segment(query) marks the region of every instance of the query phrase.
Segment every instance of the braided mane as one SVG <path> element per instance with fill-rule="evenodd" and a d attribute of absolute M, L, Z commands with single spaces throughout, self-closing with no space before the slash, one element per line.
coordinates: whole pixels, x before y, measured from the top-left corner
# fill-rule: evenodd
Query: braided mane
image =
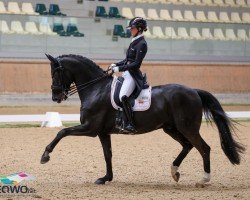
<path fill-rule="evenodd" d="M 91 67 L 96 69 L 98 71 L 104 73 L 104 71 L 101 67 L 91 60 L 89 58 L 81 56 L 82 55 L 67 54 L 69 55 L 62 55 L 56 58 L 68 58 L 66 57 L 74 58 L 85 64 L 86 64 Z"/>

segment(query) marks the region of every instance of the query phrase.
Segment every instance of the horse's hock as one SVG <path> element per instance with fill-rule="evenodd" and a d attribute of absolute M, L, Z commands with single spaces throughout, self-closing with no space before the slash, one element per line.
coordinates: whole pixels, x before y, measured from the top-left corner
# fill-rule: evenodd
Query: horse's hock
<path fill-rule="evenodd" d="M 238 64 L 182 64 L 156 63 L 149 63 L 145 62 L 142 67 L 142 71 L 147 73 L 149 83 L 154 86 L 170 83 L 174 83 L 183 84 L 195 88 L 199 88 L 217 93 L 243 93 L 250 92 L 250 86 L 249 82 L 250 78 L 250 64 L 246 65 Z M 0 60 L 0 73 L 1 77 L 0 82 L 0 93 L 50 93 L 51 78 L 50 71 L 50 66 L 48 61 L 30 61 L 8 60 Z M 104 68 L 107 68 L 111 62 L 98 62 L 98 64 Z"/>

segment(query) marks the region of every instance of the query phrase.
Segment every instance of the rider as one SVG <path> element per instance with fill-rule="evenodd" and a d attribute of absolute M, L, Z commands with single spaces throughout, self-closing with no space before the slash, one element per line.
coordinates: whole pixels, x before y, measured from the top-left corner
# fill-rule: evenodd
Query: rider
<path fill-rule="evenodd" d="M 128 98 L 133 92 L 136 88 L 135 94 L 136 98 L 142 90 L 143 82 L 143 75 L 139 69 L 145 56 L 147 52 L 147 44 L 142 33 L 147 30 L 147 21 L 140 17 L 136 17 L 131 20 L 127 29 L 130 29 L 132 37 L 133 37 L 126 54 L 126 58 L 120 62 L 112 64 L 110 66 L 114 72 L 123 72 L 122 76 L 124 80 L 120 91 L 119 98 L 122 103 L 123 109 L 125 113 L 127 119 L 127 123 L 124 128 L 130 132 L 136 132 L 135 126 L 133 118 L 133 112 L 132 107 L 128 99 Z"/>

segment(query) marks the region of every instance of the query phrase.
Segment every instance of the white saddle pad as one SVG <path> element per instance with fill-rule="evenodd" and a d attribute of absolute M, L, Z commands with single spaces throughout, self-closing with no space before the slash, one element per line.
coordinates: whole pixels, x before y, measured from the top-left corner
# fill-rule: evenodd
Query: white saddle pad
<path fill-rule="evenodd" d="M 145 89 L 142 90 L 139 96 L 135 99 L 135 103 L 132 109 L 134 110 L 132 111 L 145 111 L 150 108 L 151 102 L 151 93 L 152 87 L 150 86 L 149 88 Z M 114 77 L 112 82 L 111 91 L 111 103 L 114 108 L 114 109 L 118 110 L 119 109 L 123 109 L 117 105 L 114 100 L 115 87 L 117 82 L 117 77 Z"/>

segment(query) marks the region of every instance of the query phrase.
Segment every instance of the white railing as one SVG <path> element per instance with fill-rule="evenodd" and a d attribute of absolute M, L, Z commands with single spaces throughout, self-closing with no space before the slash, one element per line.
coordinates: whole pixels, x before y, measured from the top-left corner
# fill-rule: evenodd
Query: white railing
<path fill-rule="evenodd" d="M 46 120 L 46 116 L 45 114 L 43 115 L 0 115 L 0 123 L 7 122 L 42 122 Z M 80 114 L 60 114 L 61 121 L 69 121 L 67 122 L 74 121 L 80 121 Z"/>
<path fill-rule="evenodd" d="M 43 115 L 0 115 L 0 123 L 4 123 L 19 122 L 42 122 L 46 120 L 46 116 L 45 114 Z M 250 119 L 250 111 L 240 111 L 236 112 L 226 112 L 229 117 L 235 119 Z M 60 114 L 61 121 L 65 121 L 69 122 L 73 121 L 78 122 L 80 121 L 80 114 Z"/>

